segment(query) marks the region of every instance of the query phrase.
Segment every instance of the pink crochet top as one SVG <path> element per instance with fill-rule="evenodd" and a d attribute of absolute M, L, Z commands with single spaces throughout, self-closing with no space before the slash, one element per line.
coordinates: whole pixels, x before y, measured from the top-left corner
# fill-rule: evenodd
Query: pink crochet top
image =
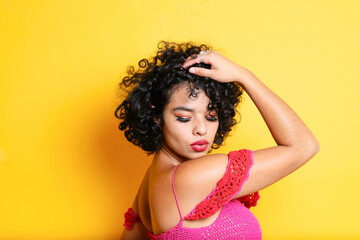
<path fill-rule="evenodd" d="M 187 215 L 183 218 L 178 202 L 174 182 L 174 177 L 177 166 L 174 170 L 172 181 L 174 194 L 180 216 L 180 220 L 178 224 L 166 232 L 156 235 L 148 231 L 150 238 L 155 240 L 166 239 L 261 239 L 261 229 L 258 221 L 254 215 L 249 211 L 250 207 L 256 206 L 257 201 L 260 197 L 257 192 L 247 195 L 237 199 L 232 199 L 240 190 L 243 184 L 247 180 L 249 170 L 253 164 L 252 151 L 244 149 L 237 151 L 233 151 L 228 154 L 228 163 L 226 171 L 224 175 L 218 182 L 214 190 Z M 205 218 L 211 216 L 221 209 L 220 213 L 216 220 L 209 226 L 197 228 L 187 228 L 182 225 L 184 220 L 195 220 Z M 125 221 L 124 225 L 127 230 L 131 230 L 134 223 L 142 221 L 130 208 L 125 214 Z"/>

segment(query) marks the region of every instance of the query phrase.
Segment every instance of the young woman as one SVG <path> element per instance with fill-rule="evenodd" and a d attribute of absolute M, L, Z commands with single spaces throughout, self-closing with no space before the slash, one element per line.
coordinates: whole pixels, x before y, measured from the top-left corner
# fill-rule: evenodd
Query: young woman
<path fill-rule="evenodd" d="M 181 44 L 161 42 L 155 57 L 149 60 L 144 59 L 139 62 L 140 68 L 136 71 L 131 66 L 121 85 L 129 94 L 116 110 L 116 115 L 121 121 L 119 128 L 125 131 L 125 135 L 128 140 L 154 156 L 152 163 L 145 174 L 132 206 L 125 214 L 125 229 L 121 239 L 261 239 L 261 229 L 256 217 L 247 209 L 255 205 L 259 198 L 258 191 L 272 184 L 296 170 L 314 156 L 319 150 L 319 144 L 311 132 L 291 108 L 267 87 L 250 71 L 236 64 L 205 45 Z M 235 108 L 240 100 L 244 89 L 246 91 L 260 112 L 278 146 L 253 151 L 239 148 L 227 154 L 206 154 L 213 148 L 218 148 L 222 143 L 235 123 Z"/>

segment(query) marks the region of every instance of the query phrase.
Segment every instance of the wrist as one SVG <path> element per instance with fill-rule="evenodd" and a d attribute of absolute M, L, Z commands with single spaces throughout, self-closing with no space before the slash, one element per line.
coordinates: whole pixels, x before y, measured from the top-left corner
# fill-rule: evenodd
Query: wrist
<path fill-rule="evenodd" d="M 249 70 L 245 68 L 241 67 L 240 66 L 238 73 L 234 82 L 238 83 L 239 84 L 243 87 L 245 86 L 256 79 L 257 79 L 255 75 Z"/>

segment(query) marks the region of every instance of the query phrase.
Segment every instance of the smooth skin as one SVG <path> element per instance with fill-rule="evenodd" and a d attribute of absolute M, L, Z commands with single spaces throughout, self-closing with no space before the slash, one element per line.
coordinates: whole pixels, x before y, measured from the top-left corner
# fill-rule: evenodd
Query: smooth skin
<path fill-rule="evenodd" d="M 164 110 L 164 124 L 162 130 L 166 141 L 163 148 L 155 154 L 153 161 L 145 175 L 132 207 L 134 212 L 141 216 L 142 223 L 136 223 L 131 231 L 124 230 L 122 239 L 148 239 L 147 228 L 156 235 L 173 228 L 180 220 L 172 187 L 172 175 L 174 168 L 178 166 L 175 176 L 175 186 L 182 215 L 184 217 L 215 188 L 216 184 L 224 175 L 228 161 L 227 154 L 218 154 L 206 155 L 207 151 L 195 153 L 187 148 L 188 140 L 207 139 L 211 145 L 214 138 L 214 127 L 217 121 L 208 121 L 208 110 L 205 105 L 209 100 L 206 95 L 201 95 L 198 100 L 194 101 L 182 96 L 186 96 L 186 89 L 181 87 L 179 91 L 174 92 Z M 240 197 L 263 189 L 290 174 L 310 160 L 319 150 L 319 143 L 308 128 L 292 109 L 280 98 L 267 87 L 250 71 L 236 64 L 215 51 L 211 51 L 201 58 L 189 58 L 182 67 L 186 68 L 201 61 L 211 65 L 211 69 L 191 67 L 189 71 L 196 75 L 209 77 L 220 82 L 235 82 L 241 85 L 248 94 L 260 112 L 278 146 L 254 151 L 253 157 L 254 163 L 249 172 L 249 178 L 243 185 L 240 192 L 234 198 Z M 183 227 L 195 228 L 207 226 L 214 222 L 220 212 L 220 209 L 215 215 L 204 219 L 192 221 L 184 220 Z M 172 115 L 181 114 L 190 119 L 187 123 L 182 122 L 182 131 L 178 131 L 173 126 L 179 121 Z M 192 112 L 186 111 L 174 112 L 174 106 L 185 106 L 193 110 Z M 183 138 L 184 144 L 180 143 Z"/>

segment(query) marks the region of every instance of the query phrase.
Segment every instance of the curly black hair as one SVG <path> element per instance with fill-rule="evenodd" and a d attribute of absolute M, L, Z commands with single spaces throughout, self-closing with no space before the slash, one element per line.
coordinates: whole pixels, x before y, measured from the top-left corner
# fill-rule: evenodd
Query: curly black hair
<path fill-rule="evenodd" d="M 163 139 L 161 129 L 158 124 L 154 119 L 158 119 L 162 120 L 162 116 L 164 107 L 168 102 L 174 90 L 182 84 L 188 83 L 190 91 L 189 97 L 196 98 L 199 88 L 210 98 L 209 109 L 213 109 L 217 111 L 219 122 L 219 126 L 211 149 L 217 149 L 221 145 L 233 126 L 238 122 L 235 120 L 236 106 L 240 103 L 243 90 L 238 84 L 232 83 L 221 83 L 207 77 L 203 77 L 192 74 L 188 70 L 183 68 L 182 65 L 188 57 L 194 57 L 201 51 L 211 50 L 213 48 L 204 44 L 198 45 L 191 42 L 185 43 L 178 43 L 161 41 L 158 45 L 158 50 L 155 57 L 149 59 L 143 59 L 138 63 L 139 67 L 135 72 L 134 66 L 129 66 L 127 70 L 127 76 L 125 76 L 120 84 L 120 90 L 125 91 L 127 95 L 120 105 L 116 108 L 115 115 L 120 120 L 119 129 L 124 131 L 127 140 L 140 147 L 149 154 L 153 154 L 161 149 Z M 202 63 L 193 65 L 193 66 L 208 68 L 212 66 Z"/>

